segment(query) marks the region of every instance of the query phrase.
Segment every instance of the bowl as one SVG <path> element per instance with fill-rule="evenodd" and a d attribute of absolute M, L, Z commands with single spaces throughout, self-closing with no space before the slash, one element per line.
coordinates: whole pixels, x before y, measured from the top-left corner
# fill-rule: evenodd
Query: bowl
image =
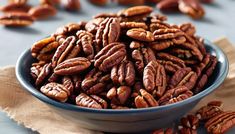
<path fill-rule="evenodd" d="M 185 100 L 172 104 L 156 107 L 137 109 L 122 109 L 118 110 L 108 109 L 93 109 L 89 108 L 81 107 L 75 105 L 59 102 L 53 100 L 44 95 L 34 87 L 30 74 L 30 68 L 31 64 L 35 61 L 32 56 L 29 49 L 22 53 L 17 62 L 16 67 L 16 75 L 18 80 L 24 89 L 43 102 L 51 107 L 52 109 L 63 117 L 75 123 L 80 125 L 82 127 L 94 130 L 109 132 L 127 133 L 134 132 L 139 132 L 161 128 L 167 127 L 170 124 L 176 121 L 192 109 L 201 99 L 205 97 L 219 87 L 225 79 L 228 73 L 229 66 L 227 57 L 220 48 L 209 41 L 205 39 L 205 46 L 207 51 L 213 55 L 217 56 L 218 60 L 215 70 L 212 75 L 203 91 Z"/>

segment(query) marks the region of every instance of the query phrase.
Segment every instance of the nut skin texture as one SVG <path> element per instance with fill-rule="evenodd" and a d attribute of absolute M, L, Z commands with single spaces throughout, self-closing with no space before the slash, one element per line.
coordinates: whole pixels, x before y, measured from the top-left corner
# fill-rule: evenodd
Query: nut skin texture
<path fill-rule="evenodd" d="M 185 117 L 181 118 L 180 122 L 180 126 L 179 124 L 178 128 L 181 134 L 197 134 L 197 129 L 199 124 L 199 120 L 197 116 L 190 114 Z"/>
<path fill-rule="evenodd" d="M 8 13 L 3 15 L 3 16 L 0 17 L 0 24 L 5 26 L 14 27 L 23 27 L 31 25 L 34 21 L 33 16 L 32 18 L 29 14 L 20 12 L 11 12 L 13 13 Z"/>
<path fill-rule="evenodd" d="M 46 84 L 47 85 L 41 87 L 40 90 L 41 92 L 50 98 L 54 99 L 61 102 L 65 102 L 68 98 L 69 92 L 67 88 L 60 84 L 56 83 L 50 83 Z"/>
<path fill-rule="evenodd" d="M 164 67 L 156 61 L 152 61 L 148 63 L 144 69 L 143 76 L 143 83 L 145 88 L 148 92 L 156 94 L 157 97 L 161 97 L 165 91 L 167 83 L 166 78 L 166 73 Z"/>
<path fill-rule="evenodd" d="M 38 86 L 42 84 L 44 81 L 45 83 L 46 78 L 48 77 L 51 72 L 52 68 L 51 67 L 51 63 L 49 63 L 45 64 L 42 68 L 42 69 L 39 74 L 35 82 L 35 85 Z"/>
<path fill-rule="evenodd" d="M 203 8 L 198 0 L 179 0 L 179 10 L 184 13 L 188 15 L 189 16 L 194 19 L 198 19 L 202 18 L 205 14 L 205 12 Z"/>
<path fill-rule="evenodd" d="M 112 104 L 120 105 L 124 105 L 128 99 L 131 94 L 131 88 L 127 86 L 121 86 L 117 88 L 116 87 L 112 87 L 107 93 L 107 95 L 106 95 L 108 99 L 110 99 Z"/>
<path fill-rule="evenodd" d="M 57 11 L 55 7 L 48 5 L 40 5 L 35 7 L 34 7 L 29 10 L 29 13 L 34 19 L 39 20 L 46 19 L 50 17 L 55 16 L 57 13 Z"/>
<path fill-rule="evenodd" d="M 102 46 L 104 47 L 111 43 L 116 42 L 118 40 L 120 33 L 121 28 L 120 27 L 120 20 L 117 18 L 107 18 L 101 22 L 97 31 L 96 36 L 96 41 L 98 46 Z"/>
<path fill-rule="evenodd" d="M 117 42 L 116 42 L 108 45 L 101 49 L 101 51 L 97 53 L 97 55 L 95 57 L 95 61 L 94 66 L 98 68 L 100 70 L 105 72 L 110 70 L 113 66 L 117 65 L 125 58 L 126 54 L 126 52 L 125 45 L 121 43 Z"/>
<path fill-rule="evenodd" d="M 140 89 L 140 95 L 136 96 L 134 102 L 135 100 L 135 105 L 138 109 L 139 108 L 154 107 L 159 105 L 158 103 L 151 94 L 149 94 L 146 90 L 142 89 Z"/>
<path fill-rule="evenodd" d="M 80 73 L 88 68 L 91 64 L 89 60 L 83 57 L 77 57 L 75 58 L 74 58 L 66 60 L 63 62 L 57 65 L 55 69 L 54 70 L 55 73 L 59 75 L 70 75 Z"/>
<path fill-rule="evenodd" d="M 154 37 L 152 33 L 149 31 L 147 31 L 141 28 L 135 28 L 128 30 L 126 34 L 128 34 L 126 35 L 132 38 L 140 41 L 144 41 L 149 42 L 154 41 Z"/>
<path fill-rule="evenodd" d="M 80 10 L 81 6 L 80 4 L 80 0 L 61 0 L 61 4 L 66 10 L 71 11 L 76 11 Z"/>
<path fill-rule="evenodd" d="M 148 28 L 148 27 L 145 23 L 141 22 L 121 22 L 120 25 L 122 29 L 128 29 L 137 28 L 141 28 L 147 30 Z"/>
<path fill-rule="evenodd" d="M 82 93 L 80 94 L 76 97 L 76 105 L 84 107 L 99 109 L 106 108 L 105 105 L 101 105 L 106 101 L 101 98 L 97 96 L 94 97 L 94 94 L 92 98 L 92 96 L 89 96 L 83 93 Z M 102 104 L 100 103 L 101 101 L 102 103 Z"/>
<path fill-rule="evenodd" d="M 122 85 L 132 86 L 134 84 L 135 80 L 135 69 L 133 63 L 130 61 L 124 61 L 118 65 L 114 66 L 111 70 L 111 78 L 113 82 L 113 83 L 117 84 Z"/>

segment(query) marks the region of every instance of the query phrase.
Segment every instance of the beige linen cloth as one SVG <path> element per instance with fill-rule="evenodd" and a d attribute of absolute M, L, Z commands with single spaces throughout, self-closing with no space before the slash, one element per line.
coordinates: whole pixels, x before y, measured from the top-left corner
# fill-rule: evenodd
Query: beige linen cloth
<path fill-rule="evenodd" d="M 87 134 L 94 133 L 101 133 L 81 128 L 77 124 L 73 123 L 68 120 L 64 119 L 58 114 L 53 112 L 48 106 L 31 95 L 27 91 L 23 90 L 16 78 L 14 69 L 13 65 L 8 67 L 0 68 L 0 107 L 3 111 L 7 113 L 9 117 L 28 128 L 43 134 L 70 134 L 89 133 Z M 235 49 L 232 45 L 227 39 L 223 38 L 214 42 L 223 49 L 223 51 L 227 54 L 230 64 L 230 68 L 229 73 L 227 78 L 224 82 L 217 90 L 206 97 L 199 103 L 195 109 L 204 105 L 209 101 L 214 100 L 222 100 L 224 103 L 224 109 L 229 110 L 235 110 Z"/>

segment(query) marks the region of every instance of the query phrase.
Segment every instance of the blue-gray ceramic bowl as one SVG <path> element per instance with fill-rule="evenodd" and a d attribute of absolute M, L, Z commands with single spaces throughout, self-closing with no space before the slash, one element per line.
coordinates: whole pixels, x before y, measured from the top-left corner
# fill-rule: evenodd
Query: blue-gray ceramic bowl
<path fill-rule="evenodd" d="M 226 56 L 221 49 L 212 43 L 206 40 L 205 43 L 207 51 L 218 58 L 218 63 L 212 76 L 209 80 L 206 86 L 205 90 L 199 93 L 188 99 L 173 104 L 162 106 L 149 108 L 137 109 L 120 110 L 104 109 L 100 110 L 96 109 L 92 109 L 55 101 L 51 99 L 44 95 L 33 86 L 31 77 L 29 72 L 31 64 L 34 60 L 31 55 L 29 49 L 22 53 L 17 62 L 16 67 L 16 76 L 23 88 L 29 92 L 34 96 L 46 104 L 48 104 L 54 111 L 58 113 L 65 118 L 83 127 L 94 130 L 109 132 L 123 132 L 127 133 L 132 132 L 138 132 L 150 130 L 165 127 L 180 118 L 189 111 L 203 98 L 219 87 L 225 79 L 227 75 L 229 66 L 228 61 Z"/>

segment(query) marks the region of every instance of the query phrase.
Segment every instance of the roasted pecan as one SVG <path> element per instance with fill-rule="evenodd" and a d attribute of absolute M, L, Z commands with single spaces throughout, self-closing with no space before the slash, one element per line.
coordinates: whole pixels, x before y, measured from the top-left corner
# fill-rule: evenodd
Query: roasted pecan
<path fill-rule="evenodd" d="M 178 86 L 186 86 L 189 90 L 193 89 L 194 85 L 195 86 L 197 79 L 198 78 L 196 73 L 195 72 L 190 69 L 192 68 L 187 67 L 185 68 L 184 68 L 177 70 L 171 78 L 171 79 L 168 86 L 170 88 L 174 88 Z"/>
<path fill-rule="evenodd" d="M 134 6 L 136 7 L 131 7 L 121 11 L 119 11 L 118 15 L 121 16 L 130 17 L 142 15 L 145 14 L 143 15 L 148 15 L 153 11 L 152 7 L 146 6 Z"/>
<path fill-rule="evenodd" d="M 161 97 L 165 91 L 167 83 L 166 82 L 166 75 L 164 67 L 156 61 L 152 61 L 148 63 L 144 69 L 143 76 L 143 83 L 145 88 L 148 92 L 152 93 L 158 97 Z"/>
<path fill-rule="evenodd" d="M 60 35 L 65 35 L 66 37 L 64 38 L 68 37 L 66 36 L 75 35 L 77 31 L 82 29 L 83 22 L 79 22 L 81 23 L 69 23 L 64 26 L 57 28 L 56 32 L 52 35 L 56 37 Z"/>
<path fill-rule="evenodd" d="M 112 87 L 107 93 L 106 95 L 108 99 L 110 99 L 112 104 L 120 105 L 124 105 L 128 99 L 131 94 L 131 88 L 127 86 L 121 86 L 117 88 L 116 87 Z"/>
<path fill-rule="evenodd" d="M 160 60 L 170 61 L 175 64 L 176 64 L 181 67 L 181 68 L 186 67 L 185 62 L 179 58 L 167 53 L 161 52 L 160 52 L 156 54 L 157 58 Z"/>
<path fill-rule="evenodd" d="M 138 0 L 132 1 L 134 0 L 115 0 L 118 4 L 123 5 L 143 5 L 145 2 L 145 0 Z"/>
<path fill-rule="evenodd" d="M 101 109 L 103 108 L 107 108 L 107 102 L 98 96 L 94 95 L 89 96 L 83 93 L 79 94 L 76 98 L 76 104 L 79 106 L 91 108 Z"/>
<path fill-rule="evenodd" d="M 55 69 L 54 70 L 55 73 L 59 75 L 70 75 L 74 74 L 79 73 L 87 69 L 91 64 L 89 60 L 83 57 L 75 57 L 77 58 L 73 58 L 66 60 L 63 62 L 57 65 Z"/>
<path fill-rule="evenodd" d="M 149 94 L 146 90 L 142 89 L 140 89 L 140 95 L 136 96 L 134 102 L 135 100 L 135 105 L 138 109 L 139 108 L 154 107 L 159 105 L 158 103 L 151 94 Z"/>
<path fill-rule="evenodd" d="M 211 118 L 212 118 L 217 115 L 223 112 L 222 107 L 221 109 L 222 103 L 221 101 L 212 101 L 210 102 L 205 106 L 201 107 L 196 113 L 196 116 L 201 120 L 206 121 Z"/>
<path fill-rule="evenodd" d="M 35 85 L 38 86 L 42 84 L 44 82 L 45 82 L 46 79 L 50 74 L 52 70 L 51 65 L 51 63 L 48 63 L 44 65 L 41 70 L 36 80 Z"/>
<path fill-rule="evenodd" d="M 172 41 L 176 44 L 181 44 L 186 40 L 184 39 L 180 39 L 185 36 L 184 35 L 184 34 L 180 29 L 176 28 L 170 28 L 162 29 L 163 28 L 156 30 L 153 32 L 155 40 L 163 40 L 172 39 Z M 178 39 L 179 37 L 180 41 Z"/>
<path fill-rule="evenodd" d="M 6 5 L 0 8 L 1 11 L 6 13 L 13 12 L 22 12 L 27 13 L 31 7 L 32 6 L 30 6 L 26 4 L 16 3 L 12 2 L 14 3 L 9 3 Z"/>
<path fill-rule="evenodd" d="M 205 14 L 205 12 L 203 8 L 198 0 L 179 0 L 179 6 L 178 6 L 180 11 L 188 15 L 194 19 L 198 19 L 202 18 Z"/>
<path fill-rule="evenodd" d="M 63 7 L 64 8 L 69 11 L 76 11 L 80 9 L 81 8 L 80 1 L 81 0 L 61 0 L 61 4 Z"/>
<path fill-rule="evenodd" d="M 141 28 L 147 30 L 148 28 L 148 27 L 145 23 L 141 22 L 121 22 L 120 24 L 121 28 L 125 30 L 128 29 L 137 28 Z"/>
<path fill-rule="evenodd" d="M 89 0 L 90 2 L 96 5 L 102 6 L 107 4 L 108 2 L 108 0 Z"/>
<path fill-rule="evenodd" d="M 152 49 L 148 47 L 146 48 L 144 48 L 142 43 L 136 41 L 132 41 L 130 44 L 130 48 L 133 49 L 132 54 L 132 59 L 134 60 L 135 66 L 139 73 L 142 74 L 143 71 L 145 66 L 151 61 L 156 59 L 155 55 Z"/>
<path fill-rule="evenodd" d="M 190 50 L 179 48 L 171 48 L 168 52 L 173 55 L 181 59 L 184 59 L 184 63 L 186 59 L 192 59 L 193 55 Z"/>
<path fill-rule="evenodd" d="M 197 129 L 199 124 L 199 120 L 197 116 L 193 115 L 189 114 L 191 115 L 187 115 L 186 117 L 181 118 L 180 122 L 180 126 L 179 124 L 178 128 L 180 132 L 180 134 L 197 134 Z"/>
<path fill-rule="evenodd" d="M 131 86 L 134 84 L 135 80 L 135 71 L 133 63 L 130 61 L 124 60 L 126 61 L 121 62 L 120 64 L 113 67 L 111 71 L 111 78 L 114 84 L 124 85 Z"/>
<path fill-rule="evenodd" d="M 167 128 L 165 129 L 161 129 L 155 130 L 151 133 L 154 134 L 175 134 L 174 131 L 174 129 L 172 128 Z"/>
<path fill-rule="evenodd" d="M 56 15 L 57 11 L 55 7 L 48 5 L 40 5 L 35 7 L 34 7 L 30 9 L 28 13 L 35 19 L 38 20 L 42 19 L 46 19 L 48 18 Z"/>
<path fill-rule="evenodd" d="M 36 80 L 38 77 L 42 69 L 42 67 L 40 66 L 32 66 L 30 69 L 30 73 L 33 79 Z"/>
<path fill-rule="evenodd" d="M 87 59 L 88 58 L 90 60 L 94 58 L 94 51 L 92 43 L 93 45 L 93 35 L 90 33 L 86 31 L 82 30 L 81 30 L 76 33 L 76 34 L 78 38 L 77 44 L 81 45 L 84 53 L 85 53 Z"/>
<path fill-rule="evenodd" d="M 185 86 L 179 86 L 177 87 L 166 91 L 166 93 L 158 100 L 160 101 L 158 101 L 160 105 L 163 105 L 175 103 L 186 99 L 192 96 L 194 94 Z"/>
<path fill-rule="evenodd" d="M 85 77 L 81 84 L 81 88 L 88 94 L 98 94 L 104 91 L 105 90 L 106 90 L 108 83 L 111 81 L 110 74 L 105 74 L 102 72 L 95 69 L 92 69 Z"/>
<path fill-rule="evenodd" d="M 235 126 L 235 112 L 223 112 L 213 117 L 206 122 L 205 125 L 206 128 L 208 133 L 219 134 L 223 134 L 229 130 L 231 128 Z"/>
<path fill-rule="evenodd" d="M 98 68 L 102 71 L 106 71 L 105 72 L 109 70 L 114 66 L 119 64 L 124 58 L 126 56 L 126 52 L 125 45 L 121 43 L 117 42 L 116 42 L 108 45 L 103 48 L 102 49 L 102 50 L 97 53 L 95 57 L 95 61 L 94 66 Z"/>
<path fill-rule="evenodd" d="M 61 0 L 40 0 L 40 4 L 42 5 L 46 4 L 54 6 L 56 6 L 60 4 Z"/>
<path fill-rule="evenodd" d="M 86 26 L 85 24 L 85 29 L 89 32 L 95 34 L 96 34 L 96 33 L 99 28 L 100 23 L 105 19 L 103 18 L 97 18 L 93 19 L 87 22 Z"/>
<path fill-rule="evenodd" d="M 157 4 L 157 8 L 161 10 L 162 11 L 168 11 L 166 12 L 171 11 L 177 11 L 178 9 L 178 1 L 180 0 L 162 0 Z"/>
<path fill-rule="evenodd" d="M 181 30 L 185 32 L 186 34 L 190 36 L 194 36 L 194 35 L 196 32 L 196 30 L 194 26 L 190 23 L 184 23 L 179 26 Z"/>
<path fill-rule="evenodd" d="M 204 39 L 198 36 L 194 36 L 195 43 L 197 44 L 198 48 L 203 55 L 206 55 L 206 49 L 204 43 Z"/>
<path fill-rule="evenodd" d="M 0 24 L 7 26 L 20 27 L 28 26 L 32 24 L 34 21 L 33 17 L 26 13 L 20 12 L 11 12 L 13 13 L 8 13 L 3 15 L 3 16 L 0 17 Z"/>
<path fill-rule="evenodd" d="M 120 29 L 120 20 L 117 18 L 106 18 L 105 20 L 101 22 L 97 31 L 96 36 L 96 41 L 98 46 L 105 46 L 111 43 L 115 42 L 119 39 L 120 31 L 121 27 Z"/>
<path fill-rule="evenodd" d="M 161 29 L 166 29 L 171 27 L 169 24 L 158 19 L 152 18 L 151 21 L 150 27 L 150 31 L 153 32 L 156 30 Z"/>
<path fill-rule="evenodd" d="M 56 65 L 60 64 L 62 62 L 67 59 L 73 58 L 77 56 L 81 49 L 79 45 L 76 44 L 76 37 L 72 36 L 71 36 L 67 38 L 66 39 L 57 49 L 53 57 L 52 58 L 52 67 L 56 67 Z"/>
<path fill-rule="evenodd" d="M 132 38 L 140 41 L 144 41 L 149 42 L 154 41 L 154 37 L 152 33 L 149 31 L 144 30 L 146 29 L 138 28 L 133 28 L 129 30 L 128 30 L 126 34 L 128 34 L 126 35 Z"/>
<path fill-rule="evenodd" d="M 56 83 L 52 83 L 54 82 L 50 83 L 49 83 L 44 86 L 41 87 L 40 90 L 42 93 L 51 98 L 61 102 L 65 102 L 67 100 L 70 93 L 67 88 L 60 84 Z"/>
<path fill-rule="evenodd" d="M 203 56 L 200 50 L 195 46 L 187 42 L 185 42 L 179 45 L 179 46 L 183 48 L 189 49 L 194 56 L 194 58 L 200 61 L 202 61 L 203 57 Z"/>
<path fill-rule="evenodd" d="M 68 76 L 64 76 L 62 79 L 62 83 L 64 86 L 65 87 L 68 89 L 69 93 L 68 95 L 72 94 L 74 90 L 74 85 L 72 79 Z"/>

